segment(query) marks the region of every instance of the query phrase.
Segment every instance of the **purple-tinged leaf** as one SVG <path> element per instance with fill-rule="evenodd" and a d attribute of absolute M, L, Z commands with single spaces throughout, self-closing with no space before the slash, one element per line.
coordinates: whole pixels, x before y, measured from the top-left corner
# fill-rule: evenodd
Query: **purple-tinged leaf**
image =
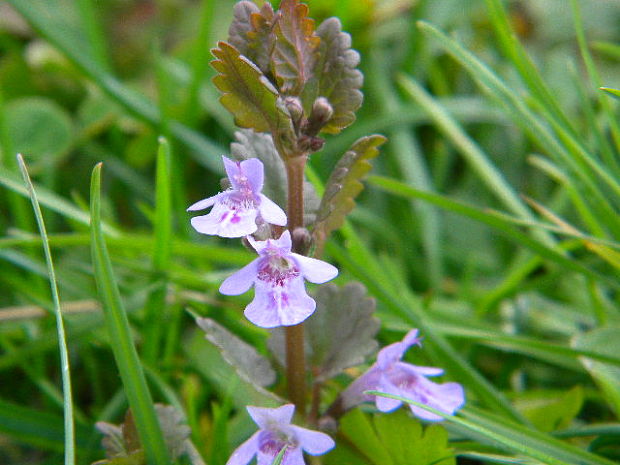
<path fill-rule="evenodd" d="M 340 21 L 336 18 L 328 18 L 316 29 L 316 34 L 320 39 L 318 58 L 314 65 L 311 76 L 304 89 L 302 96 L 304 107 L 308 115 L 317 97 L 325 97 L 333 108 L 333 115 L 329 122 L 322 128 L 323 132 L 336 134 L 355 121 L 355 111 L 362 105 L 363 95 L 360 89 L 363 83 L 363 74 L 357 69 L 360 59 L 359 54 L 351 48 L 351 39 L 350 35 L 342 31 Z"/>
<path fill-rule="evenodd" d="M 102 445 L 105 450 L 107 459 L 96 462 L 92 465 L 146 465 L 146 460 L 139 439 L 131 411 L 128 411 L 122 424 L 118 426 L 113 424 L 102 422 L 96 423 L 96 428 L 103 434 Z M 173 407 L 156 403 L 155 408 L 158 421 L 162 430 L 167 449 L 174 460 L 185 454 L 193 451 L 194 447 L 189 439 L 191 430 L 185 423 L 183 415 Z"/>
<path fill-rule="evenodd" d="M 336 165 L 326 185 L 324 194 L 318 211 L 313 233 L 316 243 L 320 247 L 332 231 L 342 226 L 346 216 L 355 206 L 354 200 L 364 187 L 360 180 L 373 168 L 369 161 L 377 156 L 379 152 L 378 147 L 387 141 L 383 135 L 371 135 L 360 139 L 345 153 Z"/>
<path fill-rule="evenodd" d="M 248 33 L 253 30 L 251 15 L 259 13 L 259 8 L 253 1 L 244 0 L 235 4 L 233 12 L 233 20 L 229 28 L 228 42 L 238 50 L 242 54 L 249 58 L 249 42 Z"/>
<path fill-rule="evenodd" d="M 368 297 L 365 287 L 357 282 L 351 282 L 342 287 L 331 284 L 321 286 L 314 296 L 317 306 L 314 315 L 305 321 L 306 351 L 316 381 L 324 381 L 339 374 L 345 369 L 362 363 L 377 350 L 378 345 L 374 338 L 380 326 L 380 322 L 373 315 L 376 305 L 374 299 Z M 280 363 L 284 364 L 285 354 L 284 331 L 278 330 L 273 332 L 267 344 Z"/>
<path fill-rule="evenodd" d="M 205 331 L 207 339 L 213 344 L 220 349 L 223 357 L 237 372 L 240 377 L 246 381 L 261 387 L 269 386 L 275 382 L 276 375 L 270 363 L 267 359 L 257 352 L 255 348 L 239 338 L 222 326 L 211 319 L 205 318 L 197 318 L 198 325 Z"/>
<path fill-rule="evenodd" d="M 314 30 L 314 20 L 308 18 L 308 7 L 297 0 L 282 0 L 274 29 L 276 40 L 272 56 L 273 72 L 282 93 L 286 95 L 300 95 L 306 82 L 310 77 L 317 58 L 317 52 L 320 41 Z"/>
<path fill-rule="evenodd" d="M 233 21 L 229 29 L 229 43 L 237 48 L 241 54 L 245 56 L 258 66 L 267 77 L 270 77 L 271 71 L 270 67 L 271 55 L 275 41 L 275 35 L 273 31 L 276 16 L 270 4 L 267 2 L 259 9 L 257 5 L 250 1 L 241 1 L 235 5 Z"/>
<path fill-rule="evenodd" d="M 211 50 L 216 59 L 210 64 L 220 73 L 213 78 L 213 82 L 223 95 L 219 98 L 222 105 L 234 115 L 237 126 L 254 129 L 259 132 L 271 132 L 285 136 L 288 133 L 292 133 L 292 127 L 290 119 L 283 106 L 278 104 L 278 92 L 255 64 L 243 55 L 233 46 L 225 42 L 218 42 L 218 48 Z"/>
<path fill-rule="evenodd" d="M 269 134 L 259 133 L 247 129 L 243 129 L 235 132 L 236 141 L 231 144 L 231 156 L 240 162 L 249 158 L 258 158 L 263 162 L 265 173 L 265 183 L 262 192 L 284 209 L 287 204 L 287 182 L 285 165 L 275 149 L 272 138 Z M 304 184 L 304 223 L 308 225 L 314 222 L 320 201 L 312 184 L 306 180 Z"/>

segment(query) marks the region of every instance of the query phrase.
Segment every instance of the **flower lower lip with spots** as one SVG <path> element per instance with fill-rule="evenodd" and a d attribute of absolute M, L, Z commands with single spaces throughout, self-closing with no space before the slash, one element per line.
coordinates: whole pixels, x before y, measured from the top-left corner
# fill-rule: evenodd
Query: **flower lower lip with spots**
<path fill-rule="evenodd" d="M 332 449 L 335 445 L 334 441 L 325 433 L 311 430 L 290 424 L 295 408 L 293 404 L 287 404 L 277 408 L 264 408 L 248 406 L 247 411 L 260 429 L 234 451 L 226 465 L 247 465 L 256 455 L 258 464 L 271 464 L 280 451 L 285 447 L 287 448 L 283 456 L 282 465 L 304 465 L 303 452 L 313 455 L 321 455 Z"/>
<path fill-rule="evenodd" d="M 316 305 L 315 301 L 306 293 L 304 279 L 317 284 L 326 282 L 337 276 L 338 270 L 328 263 L 291 252 L 291 237 L 289 231 L 285 231 L 280 238 L 257 242 L 248 236 L 249 242 L 258 253 L 259 257 L 226 279 L 220 287 L 220 293 L 227 295 L 237 295 L 246 292 L 253 284 L 255 289 L 255 299 L 245 308 L 245 316 L 253 323 L 260 327 L 269 328 L 299 324 L 314 312 Z"/>

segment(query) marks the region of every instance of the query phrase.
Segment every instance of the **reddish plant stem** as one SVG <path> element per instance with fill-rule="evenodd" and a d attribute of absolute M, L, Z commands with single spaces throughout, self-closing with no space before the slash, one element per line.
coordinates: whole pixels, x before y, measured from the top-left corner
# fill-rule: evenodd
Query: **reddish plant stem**
<path fill-rule="evenodd" d="M 285 328 L 286 340 L 286 362 L 287 384 L 289 399 L 295 404 L 297 413 L 304 418 L 306 407 L 306 367 L 304 345 L 304 332 L 303 323 Z M 286 159 L 286 163 L 288 190 L 287 214 L 288 218 L 288 228 L 291 233 L 297 228 L 304 226 L 303 220 L 304 208 L 303 194 L 304 172 L 307 157 L 306 153 Z M 293 241 L 293 251 L 296 252 L 295 248 L 296 244 Z"/>

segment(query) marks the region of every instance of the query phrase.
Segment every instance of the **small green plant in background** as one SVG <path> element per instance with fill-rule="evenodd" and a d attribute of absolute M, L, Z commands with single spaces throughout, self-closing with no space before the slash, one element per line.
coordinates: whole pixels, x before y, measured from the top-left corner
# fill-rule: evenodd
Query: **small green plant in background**
<path fill-rule="evenodd" d="M 618 282 L 619 129 L 614 89 L 618 86 L 617 7 L 592 1 L 477 1 L 297 2 L 118 2 L 9 0 L 0 7 L 0 146 L 2 295 L 0 307 L 0 462 L 5 463 L 203 463 L 289 463 L 293 460 L 327 464 L 500 463 L 607 464 L 618 460 L 620 393 Z M 436 393 L 463 385 L 468 405 L 446 405 Z M 221 232 L 242 224 L 245 249 Z M 212 194 L 197 206 L 212 210 L 186 215 L 187 205 Z M 220 188 L 224 154 L 233 166 Z M 432 385 L 426 376 L 439 374 L 445 368 L 446 379 Z M 264 180 L 251 168 L 260 159 Z"/>

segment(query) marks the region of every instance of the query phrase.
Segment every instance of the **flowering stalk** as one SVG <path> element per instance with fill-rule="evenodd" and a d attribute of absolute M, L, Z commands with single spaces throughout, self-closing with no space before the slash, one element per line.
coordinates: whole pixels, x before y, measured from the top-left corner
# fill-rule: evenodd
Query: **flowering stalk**
<path fill-rule="evenodd" d="M 304 346 L 304 334 L 303 323 L 285 328 L 286 342 L 286 367 L 289 399 L 295 404 L 297 411 L 301 416 L 305 416 L 306 390 L 306 368 Z M 296 156 L 286 158 L 286 163 L 288 191 L 287 213 L 288 221 L 288 228 L 295 239 L 294 230 L 304 226 L 303 218 L 304 208 L 303 186 L 305 165 L 307 160 L 307 154 L 303 153 Z M 298 249 L 299 245 L 293 240 L 293 252 L 300 252 Z"/>

